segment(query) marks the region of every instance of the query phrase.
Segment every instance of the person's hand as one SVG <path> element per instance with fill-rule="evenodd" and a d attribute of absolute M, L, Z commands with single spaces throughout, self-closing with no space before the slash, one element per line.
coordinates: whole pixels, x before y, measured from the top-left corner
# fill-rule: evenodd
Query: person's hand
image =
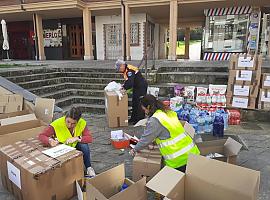
<path fill-rule="evenodd" d="M 155 148 L 153 144 L 149 144 L 148 147 L 149 150 L 154 150 L 154 148 Z"/>
<path fill-rule="evenodd" d="M 135 149 L 131 149 L 129 152 L 130 155 L 134 157 L 135 157 L 136 153 Z"/>
<path fill-rule="evenodd" d="M 49 138 L 49 145 L 52 147 L 54 147 L 59 144 L 58 140 L 52 139 L 54 138 Z"/>
<path fill-rule="evenodd" d="M 71 137 L 73 138 L 68 138 L 65 143 L 65 144 L 69 144 L 73 143 L 80 140 L 79 139 L 78 137 Z"/>

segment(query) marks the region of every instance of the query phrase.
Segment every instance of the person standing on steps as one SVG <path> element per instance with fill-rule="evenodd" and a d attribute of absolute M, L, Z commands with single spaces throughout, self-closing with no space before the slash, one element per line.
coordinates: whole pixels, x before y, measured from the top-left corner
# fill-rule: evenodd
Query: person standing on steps
<path fill-rule="evenodd" d="M 78 108 L 72 107 L 66 114 L 66 115 L 54 121 L 39 134 L 39 139 L 44 145 L 54 147 L 60 143 L 68 145 L 74 147 L 83 153 L 83 159 L 86 170 L 86 176 L 92 177 L 95 176 L 95 171 L 91 166 L 90 153 L 90 149 L 88 143 L 92 143 L 93 139 L 91 134 L 87 127 L 86 121 L 81 117 L 82 113 Z"/>
<path fill-rule="evenodd" d="M 142 97 L 146 95 L 148 86 L 147 82 L 137 67 L 134 66 L 126 63 L 125 61 L 118 59 L 116 62 L 115 66 L 117 71 L 118 72 L 122 73 L 125 80 L 125 81 L 122 87 L 126 90 L 132 89 L 133 90 L 132 101 L 132 113 L 129 122 L 135 124 L 140 120 L 145 118 L 145 115 L 141 107 L 140 102 L 140 97 Z"/>

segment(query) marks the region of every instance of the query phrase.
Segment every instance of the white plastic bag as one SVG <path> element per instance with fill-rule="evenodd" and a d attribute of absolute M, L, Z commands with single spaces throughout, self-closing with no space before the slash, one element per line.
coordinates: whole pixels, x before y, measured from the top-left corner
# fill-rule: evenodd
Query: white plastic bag
<path fill-rule="evenodd" d="M 120 101 L 123 96 L 120 90 L 121 90 L 121 84 L 119 83 L 117 83 L 114 81 L 110 82 L 104 89 L 105 91 L 110 92 L 115 92 L 118 96 L 118 97 Z"/>
<path fill-rule="evenodd" d="M 147 90 L 147 94 L 150 94 L 156 97 L 157 99 L 159 92 L 160 88 L 154 87 L 148 87 Z"/>

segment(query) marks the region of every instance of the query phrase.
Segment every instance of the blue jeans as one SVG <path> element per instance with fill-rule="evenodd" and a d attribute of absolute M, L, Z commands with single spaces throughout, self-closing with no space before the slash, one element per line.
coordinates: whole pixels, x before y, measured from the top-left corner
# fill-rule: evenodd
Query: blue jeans
<path fill-rule="evenodd" d="M 75 148 L 83 153 L 83 159 L 86 170 L 89 167 L 91 167 L 90 153 L 90 149 L 88 144 L 86 143 L 82 143 L 78 142 L 76 146 L 77 147 Z"/>

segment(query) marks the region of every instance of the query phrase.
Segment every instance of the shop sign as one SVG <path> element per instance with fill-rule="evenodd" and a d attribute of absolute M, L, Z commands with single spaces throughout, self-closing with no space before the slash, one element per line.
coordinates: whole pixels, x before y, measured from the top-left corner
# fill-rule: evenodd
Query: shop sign
<path fill-rule="evenodd" d="M 44 29 L 44 47 L 61 47 L 62 45 L 62 33 L 61 29 Z"/>

